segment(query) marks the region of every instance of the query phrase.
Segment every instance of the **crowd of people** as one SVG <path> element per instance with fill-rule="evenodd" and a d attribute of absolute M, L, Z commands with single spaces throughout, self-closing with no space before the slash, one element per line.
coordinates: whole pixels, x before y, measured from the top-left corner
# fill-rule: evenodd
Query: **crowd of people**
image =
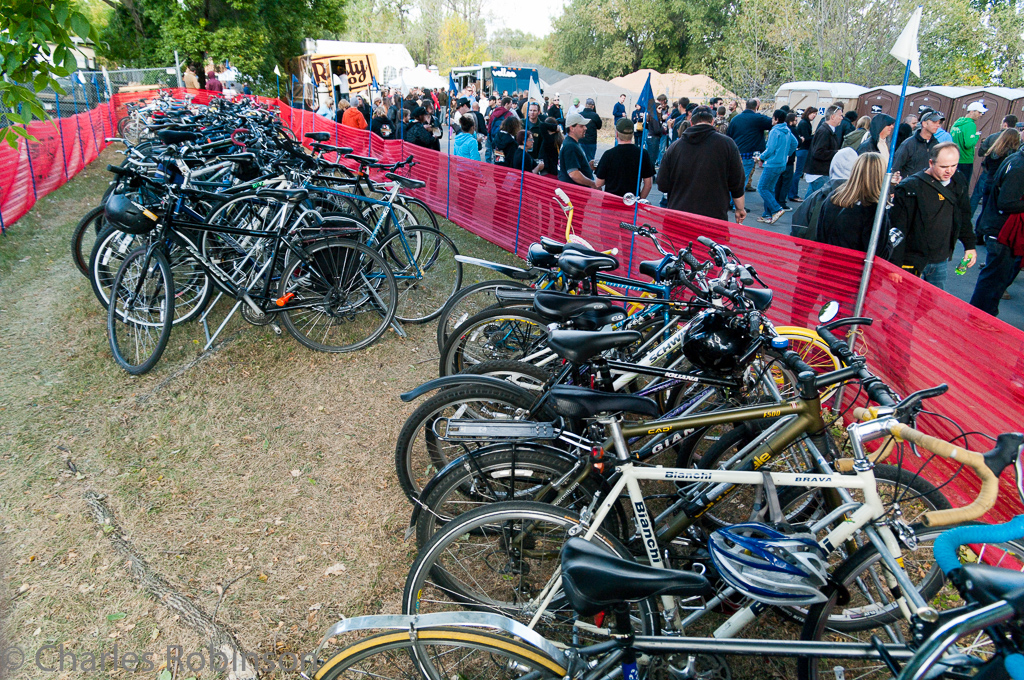
<path fill-rule="evenodd" d="M 926 108 L 908 114 L 902 123 L 877 109 L 862 117 L 838 103 L 826 108 L 817 124 L 818 109 L 792 110 L 785 105 L 765 116 L 758 100 L 725 102 L 717 97 L 702 105 L 684 98 L 672 102 L 663 94 L 628 113 L 625 93 L 613 107 L 614 146 L 597 158 L 597 135 L 603 124 L 593 99 L 575 100 L 564 109 L 558 95 L 531 102 L 525 92 L 481 97 L 471 88 L 452 101 L 448 126 L 452 155 L 509 167 L 622 196 L 647 197 L 655 184 L 663 195 L 663 207 L 725 220 L 731 211 L 737 223 L 746 219 L 745 193 L 757 191 L 764 208 L 757 222 L 774 225 L 787 211 L 794 211 L 792 234 L 834 245 L 867 251 L 890 155 L 893 172 L 876 253 L 942 289 L 958 241 L 966 252 L 958 270 L 976 265 L 976 243 L 984 243 L 987 254 L 971 303 L 993 315 L 1020 268 L 1024 247 L 1024 158 L 1017 118 L 1007 115 L 1000 131 L 981 140 L 977 121 L 988 112 L 983 102 L 975 102 L 947 129 L 944 113 Z M 448 100 L 445 92 L 414 89 L 406 95 L 385 90 L 370 105 L 363 96 L 338 93 L 316 112 L 351 127 L 372 130 L 383 137 L 439 150 Z M 975 154 L 982 158 L 982 174 L 970 192 Z M 800 196 L 801 178 L 808 186 Z"/>

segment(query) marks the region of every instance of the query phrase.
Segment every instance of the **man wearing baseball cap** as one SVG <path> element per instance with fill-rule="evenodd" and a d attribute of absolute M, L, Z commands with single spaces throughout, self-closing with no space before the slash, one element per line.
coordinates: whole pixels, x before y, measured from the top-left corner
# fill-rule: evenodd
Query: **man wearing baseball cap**
<path fill-rule="evenodd" d="M 628 118 L 622 118 L 615 125 L 618 144 L 604 153 L 596 169 L 596 186 L 609 193 L 624 196 L 628 193 L 635 194 L 637 190 L 637 175 L 641 176 L 638 198 L 646 198 L 651 190 L 655 169 L 649 155 L 642 152 L 633 142 L 633 124 Z"/>
<path fill-rule="evenodd" d="M 558 177 L 560 181 L 573 183 L 592 188 L 596 188 L 591 161 L 587 157 L 580 143 L 590 126 L 590 120 L 580 113 L 567 115 L 565 122 L 566 136 L 559 153 L 559 166 Z"/>
<path fill-rule="evenodd" d="M 591 123 L 586 127 L 586 133 L 581 142 L 582 147 L 587 156 L 588 160 L 592 161 L 596 158 L 597 142 L 597 130 L 601 129 L 602 125 L 602 120 L 600 116 L 596 111 L 596 101 L 592 98 L 587 98 L 584 109 L 578 113 Z M 566 120 L 566 128 L 569 124 Z"/>
<path fill-rule="evenodd" d="M 941 113 L 934 111 L 926 111 L 921 118 L 921 127 L 900 144 L 893 159 L 893 171 L 899 173 L 902 178 L 906 178 L 929 167 L 929 158 L 931 149 L 938 143 L 934 136 L 943 117 Z"/>
<path fill-rule="evenodd" d="M 987 110 L 982 101 L 976 101 L 969 104 L 965 116 L 958 119 L 954 124 L 951 130 L 952 138 L 960 152 L 960 158 L 958 166 L 958 171 L 963 174 L 969 186 L 973 169 L 974 149 L 980 139 L 981 135 L 977 128 L 976 122 Z"/>

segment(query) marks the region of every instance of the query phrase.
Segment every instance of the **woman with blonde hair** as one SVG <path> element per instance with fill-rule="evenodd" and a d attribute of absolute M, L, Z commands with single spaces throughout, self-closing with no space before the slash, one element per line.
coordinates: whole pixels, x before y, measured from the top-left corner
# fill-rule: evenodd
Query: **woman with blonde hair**
<path fill-rule="evenodd" d="M 880 153 L 868 152 L 859 156 L 846 183 L 831 193 L 823 203 L 818 221 L 817 237 L 820 242 L 866 252 L 868 247 L 872 228 L 885 171 Z M 884 213 L 879 246 L 876 254 L 886 257 L 886 237 L 889 233 L 888 208 Z"/>
<path fill-rule="evenodd" d="M 862 116 L 857 122 L 854 130 L 847 134 L 843 140 L 842 148 L 848 147 L 858 149 L 869 129 L 871 118 L 867 116 Z"/>

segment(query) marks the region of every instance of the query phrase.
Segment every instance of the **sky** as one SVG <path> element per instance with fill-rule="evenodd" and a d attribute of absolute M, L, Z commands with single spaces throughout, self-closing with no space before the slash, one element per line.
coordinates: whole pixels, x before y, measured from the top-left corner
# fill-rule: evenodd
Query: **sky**
<path fill-rule="evenodd" d="M 542 38 L 552 31 L 551 20 L 562 14 L 565 0 L 516 0 L 512 2 L 508 0 L 484 0 L 484 10 L 488 17 L 487 24 L 489 33 L 502 28 L 518 29 Z"/>

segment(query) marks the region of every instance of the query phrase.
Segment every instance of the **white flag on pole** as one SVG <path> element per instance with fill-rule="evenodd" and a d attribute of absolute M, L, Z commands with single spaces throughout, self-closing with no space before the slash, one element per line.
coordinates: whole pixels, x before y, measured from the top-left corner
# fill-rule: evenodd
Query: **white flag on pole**
<path fill-rule="evenodd" d="M 279 67 L 276 65 L 275 64 L 274 73 L 274 74 L 278 76 L 282 75 L 280 73 Z"/>
<path fill-rule="evenodd" d="M 922 7 L 918 6 L 911 16 L 906 27 L 900 35 L 890 53 L 904 65 L 910 60 L 910 69 L 916 76 L 920 77 L 920 72 L 918 44 L 918 34 L 922 16 Z"/>
<path fill-rule="evenodd" d="M 542 95 L 537 82 L 531 77 L 529 89 L 529 99 L 536 101 L 540 104 L 543 100 Z"/>

